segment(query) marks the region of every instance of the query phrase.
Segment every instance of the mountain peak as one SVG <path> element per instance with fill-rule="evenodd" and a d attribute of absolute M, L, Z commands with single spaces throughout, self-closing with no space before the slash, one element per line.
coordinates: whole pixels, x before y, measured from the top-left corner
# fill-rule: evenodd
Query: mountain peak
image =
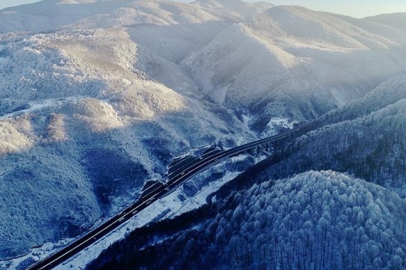
<path fill-rule="evenodd" d="M 219 9 L 225 9 L 229 11 L 234 12 L 240 18 L 249 18 L 256 14 L 260 13 L 274 6 L 273 4 L 261 2 L 262 3 L 248 3 L 243 1 L 237 0 L 199 0 L 192 3 L 199 6 L 203 9 L 210 9 L 211 13 L 215 13 L 218 15 L 222 15 L 217 13 L 221 12 L 224 13 L 224 10 L 222 11 L 216 10 Z"/>

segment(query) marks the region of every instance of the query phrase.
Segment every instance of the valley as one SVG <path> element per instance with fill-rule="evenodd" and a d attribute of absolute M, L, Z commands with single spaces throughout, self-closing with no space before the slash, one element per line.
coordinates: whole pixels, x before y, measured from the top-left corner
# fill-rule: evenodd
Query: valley
<path fill-rule="evenodd" d="M 200 204 L 183 216 L 161 221 L 174 229 L 184 218 L 188 220 L 182 229 L 161 233 L 160 222 L 152 222 L 147 235 L 160 241 L 134 245 L 133 252 L 154 259 L 152 251 L 188 245 L 185 257 L 172 263 L 174 268 L 185 266 L 192 260 L 196 267 L 204 265 L 213 253 L 225 255 L 209 263 L 227 269 L 234 258 L 237 269 L 246 267 L 263 269 L 264 265 L 252 265 L 259 260 L 254 253 L 246 254 L 254 245 L 279 261 L 262 258 L 267 267 L 288 267 L 291 258 L 315 258 L 321 239 L 330 245 L 341 243 L 338 249 L 306 263 L 329 266 L 333 269 L 370 266 L 400 269 L 406 262 L 399 259 L 406 250 L 402 242 L 390 242 L 397 237 L 402 238 L 404 214 L 401 209 L 405 198 L 405 154 L 406 42 L 405 13 L 389 14 L 361 19 L 294 6 L 278 6 L 268 3 L 250 3 L 237 0 L 200 0 L 190 3 L 161 0 L 44 0 L 37 3 L 0 10 L 0 207 L 2 214 L 0 221 L 0 268 L 7 268 L 13 258 L 31 255 L 34 247 L 51 245 L 84 234 L 99 220 L 113 216 L 139 197 L 145 184 L 152 179 L 163 183 L 170 164 L 179 156 L 198 153 L 208 148 L 228 150 L 247 143 L 283 133 L 300 124 L 318 119 L 320 126 L 280 146 L 280 151 L 269 152 L 257 165 L 250 163 L 248 174 L 241 171 L 223 186 L 211 191 L 216 201 Z M 365 265 L 356 265 L 355 258 L 343 257 L 354 245 L 344 241 L 362 227 L 370 242 L 359 242 L 358 251 L 370 246 L 370 253 L 362 254 Z M 322 200 L 308 200 L 280 183 L 306 190 L 308 196 L 323 196 L 323 190 L 328 190 L 334 212 L 323 206 Z M 272 221 L 254 221 L 255 214 L 244 217 L 234 214 L 238 208 L 270 217 L 287 228 L 279 237 Z M 307 228 L 315 242 L 301 237 L 301 243 L 287 243 L 289 231 L 297 232 L 295 221 Z M 331 234 L 342 227 L 334 227 L 332 219 L 321 220 L 322 213 L 333 215 L 355 230 L 333 239 Z M 369 226 L 370 220 L 388 220 L 379 230 L 394 230 L 381 240 Z M 258 226 L 268 232 L 269 239 L 260 234 L 249 236 L 239 230 L 233 222 L 252 228 Z M 297 253 L 283 256 L 283 252 L 266 245 L 263 241 L 273 243 L 284 240 L 284 248 L 295 246 Z M 307 215 L 284 220 L 280 215 L 306 209 L 304 204 L 312 206 Z M 197 259 L 196 252 L 213 237 L 216 246 Z M 244 248 L 233 254 L 222 248 L 224 239 Z M 132 236 L 113 247 L 118 250 L 135 240 Z M 236 194 L 255 197 L 255 208 Z M 112 263 L 118 255 L 110 250 L 105 262 Z M 304 203 L 300 205 L 285 205 L 281 198 Z M 340 264 L 329 264 L 334 256 L 341 257 Z M 310 245 L 315 248 L 306 254 L 302 245 Z M 354 224 L 355 213 L 361 209 L 363 214 Z M 380 261 L 372 261 L 377 253 L 384 254 Z M 166 260 L 154 262 L 158 268 L 166 264 Z M 202 242 L 196 241 L 196 232 L 204 236 Z M 314 229 L 319 220 L 321 232 Z M 204 227 L 211 228 L 204 232 L 198 231 Z M 220 174 L 227 174 L 227 165 Z"/>

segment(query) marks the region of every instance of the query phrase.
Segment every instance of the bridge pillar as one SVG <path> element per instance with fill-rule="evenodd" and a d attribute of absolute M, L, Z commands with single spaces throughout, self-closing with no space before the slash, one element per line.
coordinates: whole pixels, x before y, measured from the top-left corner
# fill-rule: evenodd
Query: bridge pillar
<path fill-rule="evenodd" d="M 259 145 L 257 148 L 257 155 L 260 155 L 262 153 L 263 149 L 262 145 Z"/>
<path fill-rule="evenodd" d="M 256 148 L 252 148 L 248 150 L 247 149 L 247 154 L 252 155 L 250 156 L 254 156 L 256 153 Z"/>
<path fill-rule="evenodd" d="M 265 151 L 268 152 L 269 152 L 270 148 L 270 144 L 268 141 L 265 145 Z"/>

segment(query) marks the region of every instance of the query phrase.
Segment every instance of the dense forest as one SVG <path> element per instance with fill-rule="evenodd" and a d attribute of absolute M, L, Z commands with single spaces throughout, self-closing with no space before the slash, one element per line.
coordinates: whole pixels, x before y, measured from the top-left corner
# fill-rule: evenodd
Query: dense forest
<path fill-rule="evenodd" d="M 323 123 L 322 127 L 306 134 L 288 144 L 277 154 L 282 161 L 275 165 L 271 159 L 269 163 L 268 176 L 276 179 L 311 170 L 331 170 L 349 173 L 366 180 L 392 189 L 401 187 L 406 184 L 406 133 L 406 101 L 405 97 L 406 78 L 398 77 L 382 85 L 361 99 L 353 102 L 349 105 L 323 116 Z"/>
<path fill-rule="evenodd" d="M 150 237 L 159 231 L 160 224 L 149 231 L 136 231 L 125 241 L 112 246 L 88 269 L 284 269 L 400 269 L 406 267 L 404 256 L 406 249 L 406 202 L 397 195 L 379 186 L 347 175 L 329 171 L 311 171 L 291 178 L 275 182 L 268 181 L 241 192 L 235 192 L 228 200 L 217 203 L 217 213 L 210 211 L 212 216 L 197 222 L 182 218 L 173 220 L 170 227 L 181 221 L 186 222 L 188 229 L 175 232 L 171 235 L 159 233 L 155 235 L 155 241 L 140 243 L 140 233 L 151 233 Z M 122 255 L 108 257 L 117 252 Z"/>

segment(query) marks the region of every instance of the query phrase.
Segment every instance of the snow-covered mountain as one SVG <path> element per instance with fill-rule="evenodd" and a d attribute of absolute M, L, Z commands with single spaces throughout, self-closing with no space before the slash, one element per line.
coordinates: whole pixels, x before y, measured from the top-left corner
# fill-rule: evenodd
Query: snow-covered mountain
<path fill-rule="evenodd" d="M 276 123 L 282 126 L 311 119 L 337 108 L 347 108 L 375 93 L 375 88 L 383 82 L 406 71 L 406 33 L 396 24 L 386 23 L 370 18 L 363 20 L 313 11 L 299 7 L 277 6 L 265 3 L 247 3 L 235 0 L 200 0 L 189 4 L 160 0 L 45 0 L 38 3 L 0 10 L 0 198 L 3 217 L 0 224 L 0 259 L 25 254 L 29 248 L 79 234 L 102 216 L 109 215 L 137 196 L 145 181 L 152 179 L 161 180 L 169 163 L 177 155 L 216 144 L 229 147 L 274 133 Z M 379 95 L 388 98 L 384 91 Z"/>
<path fill-rule="evenodd" d="M 1 228 L 6 236 L 12 229 L 15 237 L 4 237 L 2 247 L 4 256 L 18 254 L 28 247 L 40 244 L 45 240 L 52 240 L 80 232 L 81 229 L 68 229 L 72 227 L 87 227 L 114 205 L 122 206 L 125 201 L 119 198 L 135 198 L 144 181 L 153 178 L 162 178 L 171 159 L 176 155 L 229 138 L 233 141 L 242 139 L 231 134 L 246 134 L 249 139 L 249 132 L 233 113 L 224 108 L 201 104 L 195 99 L 179 93 L 149 78 L 137 68 L 137 47 L 121 29 L 111 30 L 95 30 L 77 33 L 74 39 L 71 34 L 62 33 L 47 35 L 38 35 L 6 45 L 1 70 L 2 76 L 1 109 L 2 115 L 0 136 L 2 201 L 5 207 L 4 212 L 5 222 Z M 66 207 L 75 204 L 77 210 Z M 68 232 L 60 234 L 61 229 Z M 26 222 L 15 222 L 22 219 Z"/>
<path fill-rule="evenodd" d="M 192 4 L 179 3 L 162 0 L 75 0 L 45 0 L 38 3 L 5 9 L 0 13 L 2 17 L 0 24 L 1 28 L 0 32 L 4 33 L 12 31 L 25 31 L 36 32 L 53 31 L 59 29 L 96 28 L 105 28 L 143 24 L 166 25 L 171 25 L 181 23 L 198 24 L 210 21 L 240 21 L 246 19 L 271 7 L 271 4 L 258 4 L 246 3 L 238 0 L 202 1 L 197 1 Z"/>
<path fill-rule="evenodd" d="M 386 14 L 369 17 L 365 18 L 365 20 L 378 23 L 380 24 L 387 25 L 400 30 L 404 32 L 406 31 L 406 21 L 405 17 L 406 13 L 396 13 L 392 14 Z"/>
<path fill-rule="evenodd" d="M 371 23 L 346 17 L 312 11 L 301 7 L 281 6 L 256 15 L 252 20 L 238 24 L 233 24 L 216 37 L 212 42 L 186 59 L 182 64 L 191 72 L 204 94 L 209 95 L 215 102 L 237 108 L 244 104 L 253 112 L 260 112 L 261 117 L 254 126 L 260 130 L 272 116 L 279 115 L 299 119 L 315 117 L 335 107 L 344 105 L 351 100 L 362 96 L 384 80 L 398 74 L 405 74 L 405 53 L 406 35 L 399 31 Z"/>
<path fill-rule="evenodd" d="M 194 5 L 199 7 L 209 13 L 221 18 L 229 19 L 233 17 L 236 22 L 247 19 L 270 8 L 275 5 L 268 3 L 264 2 L 254 3 L 248 3 L 238 0 L 199 0 L 192 3 Z"/>

